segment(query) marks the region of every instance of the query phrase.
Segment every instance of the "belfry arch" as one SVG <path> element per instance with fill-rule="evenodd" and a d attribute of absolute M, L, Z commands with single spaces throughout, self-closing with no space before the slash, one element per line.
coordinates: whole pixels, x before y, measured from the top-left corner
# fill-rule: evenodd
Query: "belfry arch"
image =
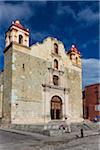
<path fill-rule="evenodd" d="M 23 36 L 21 35 L 19 35 L 19 44 L 23 44 Z"/>
<path fill-rule="evenodd" d="M 51 117 L 51 120 L 56 119 L 62 119 L 62 101 L 60 97 L 58 96 L 53 96 L 51 100 L 51 106 L 50 110 L 51 114 L 50 113 Z"/>

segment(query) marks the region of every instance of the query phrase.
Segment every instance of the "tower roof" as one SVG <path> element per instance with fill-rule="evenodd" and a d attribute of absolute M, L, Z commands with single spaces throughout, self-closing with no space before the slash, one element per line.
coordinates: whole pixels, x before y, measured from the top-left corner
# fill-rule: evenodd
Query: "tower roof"
<path fill-rule="evenodd" d="M 23 30 L 27 32 L 29 32 L 28 29 L 26 29 L 21 25 L 19 20 L 14 21 L 16 22 L 13 21 L 10 27 L 8 28 L 10 28 L 14 26 Z"/>
<path fill-rule="evenodd" d="M 68 52 L 69 53 L 73 52 L 79 54 L 80 56 L 80 53 L 74 44 L 72 44 L 72 45 Z"/>

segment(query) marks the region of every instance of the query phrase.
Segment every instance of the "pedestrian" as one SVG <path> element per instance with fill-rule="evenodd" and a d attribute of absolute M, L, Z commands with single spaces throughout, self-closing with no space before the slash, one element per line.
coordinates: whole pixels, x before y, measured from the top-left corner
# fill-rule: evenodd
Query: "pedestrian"
<path fill-rule="evenodd" d="M 64 124 L 61 124 L 59 127 L 60 131 L 61 129 L 62 135 L 65 130 L 65 128 Z"/>
<path fill-rule="evenodd" d="M 97 122 L 97 118 L 96 116 L 93 120 L 94 124 L 95 123 Z"/>
<path fill-rule="evenodd" d="M 81 138 L 85 137 L 84 136 L 83 132 L 83 128 L 81 128 L 80 132 L 81 130 Z"/>
<path fill-rule="evenodd" d="M 66 117 L 65 118 L 65 132 L 70 133 L 71 131 L 70 123 L 71 125 L 70 120 L 70 119 Z"/>

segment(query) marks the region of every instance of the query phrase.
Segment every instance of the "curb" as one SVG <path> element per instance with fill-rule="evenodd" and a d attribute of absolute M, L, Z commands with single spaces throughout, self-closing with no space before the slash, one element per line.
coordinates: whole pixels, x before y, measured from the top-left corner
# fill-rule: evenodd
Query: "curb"
<path fill-rule="evenodd" d="M 39 139 L 48 138 L 46 137 L 48 136 L 37 133 L 27 132 L 19 130 L 12 129 L 2 128 L 0 126 L 0 130 L 13 133 L 18 134 L 29 136 L 32 136 L 38 139 Z"/>

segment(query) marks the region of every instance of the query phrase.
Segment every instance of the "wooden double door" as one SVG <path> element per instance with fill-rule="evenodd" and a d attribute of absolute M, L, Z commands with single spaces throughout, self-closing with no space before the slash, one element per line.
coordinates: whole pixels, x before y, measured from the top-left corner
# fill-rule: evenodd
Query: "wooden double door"
<path fill-rule="evenodd" d="M 55 96 L 51 99 L 51 119 L 61 119 L 62 117 L 62 100 L 59 98 L 61 97 Z"/>

